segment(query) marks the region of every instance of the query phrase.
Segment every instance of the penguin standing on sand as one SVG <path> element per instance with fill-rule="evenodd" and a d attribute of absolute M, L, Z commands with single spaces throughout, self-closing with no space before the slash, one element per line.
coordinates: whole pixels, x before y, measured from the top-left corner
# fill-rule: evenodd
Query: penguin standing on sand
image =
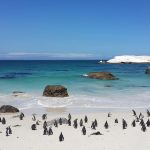
<path fill-rule="evenodd" d="M 132 125 L 134 128 L 136 126 L 136 122 L 137 121 L 133 120 Z"/>
<path fill-rule="evenodd" d="M 36 125 L 40 125 L 39 120 L 37 120 L 36 123 Z"/>
<path fill-rule="evenodd" d="M 42 117 L 43 120 L 46 120 L 47 118 L 47 114 L 43 114 Z"/>
<path fill-rule="evenodd" d="M 133 114 L 133 116 L 137 116 L 136 111 L 134 110 L 132 110 Z"/>
<path fill-rule="evenodd" d="M 1 116 L 0 118 L 0 122 L 2 122 Z"/>
<path fill-rule="evenodd" d="M 9 126 L 8 128 L 8 133 L 11 134 L 12 134 L 12 130 Z"/>
<path fill-rule="evenodd" d="M 115 122 L 116 123 L 118 123 L 118 119 L 116 117 Z"/>
<path fill-rule="evenodd" d="M 85 126 L 83 126 L 82 131 L 83 135 L 86 135 L 86 130 Z"/>
<path fill-rule="evenodd" d="M 78 126 L 77 119 L 75 119 L 74 122 L 73 127 L 74 125 L 75 130 Z"/>
<path fill-rule="evenodd" d="M 139 118 L 136 116 L 135 115 L 136 119 L 136 122 L 139 122 Z"/>
<path fill-rule="evenodd" d="M 33 121 L 37 121 L 36 120 L 35 114 L 31 115 L 33 116 L 32 119 Z"/>
<path fill-rule="evenodd" d="M 148 119 L 146 123 L 147 127 L 150 127 L 150 120 Z"/>
<path fill-rule="evenodd" d="M 71 126 L 71 121 L 72 120 L 68 119 L 68 126 Z"/>
<path fill-rule="evenodd" d="M 32 130 L 36 130 L 36 124 L 32 124 L 31 127 Z"/>
<path fill-rule="evenodd" d="M 59 141 L 61 142 L 64 141 L 64 137 L 62 133 L 62 131 L 59 137 Z"/>
<path fill-rule="evenodd" d="M 108 116 L 109 117 L 111 117 L 111 113 L 109 111 Z"/>
<path fill-rule="evenodd" d="M 107 120 L 104 125 L 105 129 L 108 129 L 109 126 Z"/>
<path fill-rule="evenodd" d="M 47 135 L 48 133 L 47 127 L 45 127 L 43 133 L 43 135 Z"/>
<path fill-rule="evenodd" d="M 80 127 L 83 126 L 83 120 L 81 118 L 80 123 Z"/>
<path fill-rule="evenodd" d="M 88 121 L 88 120 L 87 116 L 85 116 L 84 121 L 86 124 Z"/>
<path fill-rule="evenodd" d="M 8 131 L 8 126 L 6 129 L 6 136 L 9 136 Z"/>
<path fill-rule="evenodd" d="M 141 126 L 145 125 L 144 121 L 145 120 L 141 119 L 140 124 Z"/>
<path fill-rule="evenodd" d="M 54 126 L 57 127 L 58 127 L 58 124 L 56 120 L 54 122 Z"/>
<path fill-rule="evenodd" d="M 122 125 L 123 129 L 126 129 L 127 127 L 127 123 L 123 118 L 122 121 Z"/>
<path fill-rule="evenodd" d="M 96 118 L 94 121 L 95 127 L 99 126 L 98 125 Z"/>
<path fill-rule="evenodd" d="M 24 116 L 24 115 L 21 111 L 21 114 L 19 116 L 20 120 L 23 120 Z"/>
<path fill-rule="evenodd" d="M 6 120 L 3 116 L 2 121 L 3 126 L 5 123 L 6 125 Z"/>
<path fill-rule="evenodd" d="M 91 126 L 91 130 L 92 129 L 96 130 L 95 122 L 92 122 Z"/>
<path fill-rule="evenodd" d="M 70 119 L 72 118 L 70 112 L 68 115 L 68 119 L 72 120 Z"/>
<path fill-rule="evenodd" d="M 62 118 L 59 119 L 59 124 L 62 125 Z"/>
<path fill-rule="evenodd" d="M 53 135 L 53 132 L 51 126 L 48 131 L 48 135 Z"/>
<path fill-rule="evenodd" d="M 145 124 L 143 124 L 141 130 L 144 132 L 147 130 Z"/>
<path fill-rule="evenodd" d="M 144 117 L 144 116 L 141 112 L 139 115 L 139 119 L 143 119 Z"/>
<path fill-rule="evenodd" d="M 23 120 L 23 118 L 21 114 L 19 116 L 20 120 Z"/>
<path fill-rule="evenodd" d="M 46 128 L 47 127 L 47 123 L 48 122 L 44 121 L 43 126 L 43 128 Z"/>
<path fill-rule="evenodd" d="M 147 108 L 147 117 L 150 117 L 150 112 Z"/>

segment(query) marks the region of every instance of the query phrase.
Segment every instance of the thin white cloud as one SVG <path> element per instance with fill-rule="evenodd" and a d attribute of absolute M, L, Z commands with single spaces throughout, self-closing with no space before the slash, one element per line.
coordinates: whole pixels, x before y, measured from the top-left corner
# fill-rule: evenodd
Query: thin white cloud
<path fill-rule="evenodd" d="M 15 59 L 32 57 L 37 58 L 49 58 L 49 59 L 51 58 L 66 59 L 64 58 L 69 59 L 74 59 L 76 58 L 83 59 L 81 58 L 85 59 L 87 58 L 88 59 L 96 57 L 93 54 L 89 53 L 56 53 L 40 52 L 35 53 L 37 52 L 11 52 L 6 54 L 1 54 L 1 59 L 2 57 L 5 58 L 15 58 L 13 59 L 17 58 Z"/>
<path fill-rule="evenodd" d="M 44 54 L 45 55 L 47 53 L 34 53 L 30 52 L 32 53 L 28 52 L 30 53 L 22 52 L 10 52 L 12 53 L 8 53 L 7 55 L 14 56 L 19 56 L 32 55 L 39 55 Z"/>

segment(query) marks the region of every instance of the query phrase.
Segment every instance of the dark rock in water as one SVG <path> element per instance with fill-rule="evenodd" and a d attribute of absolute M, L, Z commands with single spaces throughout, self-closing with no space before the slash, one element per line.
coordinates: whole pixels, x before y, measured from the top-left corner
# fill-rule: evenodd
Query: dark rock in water
<path fill-rule="evenodd" d="M 4 76 L 0 76 L 0 79 L 12 79 L 17 78 L 13 75 L 2 75 Z"/>
<path fill-rule="evenodd" d="M 0 74 L 0 79 L 13 79 L 19 77 L 23 77 L 27 76 L 32 75 L 32 73 L 26 72 L 8 72 L 10 73 L 5 73 L 1 75 Z"/>
<path fill-rule="evenodd" d="M 150 66 L 146 69 L 145 73 L 150 75 Z"/>
<path fill-rule="evenodd" d="M 112 85 L 106 85 L 103 87 L 112 87 Z"/>
<path fill-rule="evenodd" d="M 106 80 L 115 80 L 119 79 L 117 78 L 112 74 L 109 72 L 91 72 L 90 74 L 89 72 L 87 77 L 95 79 Z"/>
<path fill-rule="evenodd" d="M 16 94 L 24 93 L 25 92 L 19 91 L 14 91 L 11 93 Z"/>
<path fill-rule="evenodd" d="M 45 87 L 43 94 L 43 96 L 50 97 L 65 97 L 69 96 L 67 90 L 68 89 L 63 86 L 59 85 L 49 85 Z"/>
<path fill-rule="evenodd" d="M 12 113 L 19 112 L 19 109 L 16 108 L 10 105 L 4 105 L 0 107 L 0 113 Z"/>
<path fill-rule="evenodd" d="M 70 70 L 63 69 L 65 70 L 57 70 L 57 69 L 54 71 L 58 71 L 62 72 L 60 71 L 65 72 Z"/>
<path fill-rule="evenodd" d="M 24 93 L 25 92 L 18 91 L 14 91 L 12 92 L 13 94 L 12 95 L 16 97 L 19 96 L 19 95 Z"/>

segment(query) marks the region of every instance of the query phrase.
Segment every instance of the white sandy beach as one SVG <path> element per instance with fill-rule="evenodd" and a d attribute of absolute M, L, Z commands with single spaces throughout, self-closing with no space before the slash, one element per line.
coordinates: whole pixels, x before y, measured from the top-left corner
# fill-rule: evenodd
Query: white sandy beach
<path fill-rule="evenodd" d="M 0 122 L 0 131 L 3 133 L 0 133 L 0 150 L 20 150 L 18 149 L 25 150 L 46 150 L 51 149 L 60 150 L 58 149 L 65 150 L 105 150 L 150 150 L 150 141 L 149 143 L 150 136 L 150 128 L 147 127 L 147 131 L 145 132 L 141 131 L 141 127 L 138 122 L 137 125 L 134 129 L 131 125 L 134 118 L 131 111 L 129 112 L 114 112 L 111 117 L 107 117 L 107 113 L 93 113 L 87 114 L 88 118 L 88 123 L 84 124 L 87 130 L 87 135 L 82 135 L 81 131 L 81 127 L 78 126 L 78 129 L 74 129 L 73 126 L 63 125 L 56 127 L 52 126 L 54 134 L 49 136 L 47 135 L 43 135 L 43 122 L 40 115 L 36 116 L 38 120 L 42 121 L 35 131 L 31 130 L 31 125 L 36 122 L 31 120 L 32 116 L 25 116 L 23 120 L 20 120 L 18 117 L 14 119 L 15 114 L 0 114 L 1 117 L 5 116 L 6 120 L 6 125 L 2 125 Z M 98 126 L 95 131 L 91 129 L 91 122 L 96 118 L 98 122 Z M 48 115 L 47 122 L 55 118 L 63 117 L 67 117 L 67 115 L 58 115 L 56 116 Z M 127 121 L 128 125 L 127 129 L 123 130 L 122 127 L 122 117 Z M 11 126 L 12 130 L 12 135 L 6 137 L 6 127 Z M 72 120 L 76 118 L 80 119 L 84 118 L 84 114 L 77 114 L 72 116 Z M 59 135 L 61 131 L 64 136 L 65 140 L 63 142 L 59 142 Z M 95 135 L 89 136 L 92 132 L 100 131 L 104 135 Z M 110 127 L 108 129 L 104 129 L 104 124 L 106 120 L 107 120 Z M 114 118 L 118 118 L 119 122 L 118 124 L 114 124 Z M 144 121 L 148 119 L 145 111 L 144 116 L 145 114 Z M 18 127 L 12 127 L 15 125 L 22 125 Z"/>

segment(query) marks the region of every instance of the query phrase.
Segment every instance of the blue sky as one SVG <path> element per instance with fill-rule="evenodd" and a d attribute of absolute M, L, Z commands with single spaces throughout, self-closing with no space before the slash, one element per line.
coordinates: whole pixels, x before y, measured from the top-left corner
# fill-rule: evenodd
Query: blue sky
<path fill-rule="evenodd" d="M 0 0 L 0 59 L 95 59 L 108 58 L 117 55 L 129 54 L 140 55 L 150 55 L 150 0 L 78 0 L 9 0 Z"/>

